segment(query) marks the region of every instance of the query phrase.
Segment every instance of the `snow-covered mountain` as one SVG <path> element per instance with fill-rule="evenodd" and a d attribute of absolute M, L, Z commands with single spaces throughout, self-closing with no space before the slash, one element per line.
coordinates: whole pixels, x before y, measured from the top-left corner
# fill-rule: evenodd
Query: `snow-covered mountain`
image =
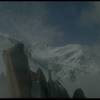
<path fill-rule="evenodd" d="M 32 57 L 33 64 L 34 63 L 38 63 L 42 68 L 47 69 L 45 70 L 51 69 L 56 79 L 58 79 L 58 78 L 62 80 L 66 78 L 73 80 L 74 80 L 81 75 L 84 75 L 90 73 L 94 73 L 99 71 L 99 65 L 100 65 L 99 61 L 100 57 L 99 50 L 100 50 L 99 46 L 94 46 L 96 45 L 90 46 L 83 45 L 77 44 L 68 44 L 64 46 L 60 47 L 51 47 L 46 44 L 40 43 L 41 44 L 36 43 L 38 44 L 33 45 L 31 53 Z"/>
<path fill-rule="evenodd" d="M 67 44 L 64 46 L 54 47 L 47 44 L 49 43 L 43 42 L 34 42 L 32 45 L 31 43 L 28 47 L 28 43 L 27 46 L 25 41 L 25 48 L 28 54 L 30 64 L 31 68 L 31 69 L 35 70 L 34 69 L 39 67 L 43 68 L 46 73 L 47 73 L 48 69 L 51 69 L 53 75 L 55 80 L 56 79 L 63 80 L 67 78 L 67 79 L 76 80 L 79 76 L 88 74 L 89 73 L 94 73 L 98 71 L 99 71 L 99 67 L 100 63 L 99 58 L 100 60 L 100 55 L 99 50 L 100 52 L 100 46 L 96 44 L 90 46 L 86 45 L 76 44 Z M 1 46 L 0 50 L 3 49 L 7 48 L 6 45 L 7 47 L 9 43 L 9 47 L 13 46 L 12 43 L 13 45 L 12 41 L 14 41 L 12 37 L 11 40 L 9 37 L 7 40 L 7 36 L 4 36 L 4 38 L 1 37 L 0 48 Z M 15 43 L 17 41 L 16 39 Z M 3 44 L 5 45 L 2 45 Z"/>
<path fill-rule="evenodd" d="M 48 74 L 48 69 L 51 69 L 52 71 L 53 78 L 58 80 L 62 82 L 67 89 L 68 87 L 69 91 L 71 91 L 78 87 L 75 86 L 79 85 L 80 86 L 81 84 L 83 85 L 84 82 L 87 82 L 87 83 L 85 83 L 84 87 L 88 92 L 87 91 L 88 95 L 90 92 L 90 97 L 91 95 L 91 87 L 94 86 L 95 82 L 94 81 L 92 82 L 92 77 L 86 79 L 86 77 L 93 76 L 94 73 L 95 74 L 99 72 L 100 72 L 100 66 L 99 68 L 100 63 L 99 58 L 100 60 L 100 55 L 99 50 L 100 52 L 100 46 L 98 44 L 90 45 L 73 44 L 67 44 L 64 46 L 55 47 L 51 46 L 46 43 L 42 42 L 34 42 L 31 47 L 32 48 L 27 48 L 25 49 L 29 49 L 30 52 L 27 53 L 29 53 L 28 55 L 31 68 L 33 71 L 39 67 L 43 68 L 44 73 L 45 71 L 46 77 Z M 81 80 L 81 83 L 80 85 L 80 83 L 76 85 L 73 85 L 73 81 L 71 84 L 69 80 L 74 81 L 78 80 L 77 79 L 83 79 L 83 81 Z M 93 84 L 88 90 L 88 80 L 89 81 L 90 79 L 92 84 L 93 82 Z M 5 47 L 3 48 L 2 44 L 0 41 L 1 45 L 0 46 L 2 50 L 5 49 L 7 44 L 9 41 L 9 40 L 5 43 Z M 1 82 L 1 87 L 3 88 L 3 86 L 5 87 L 5 85 L 2 84 L 5 83 L 7 82 L 4 82 L 0 78 Z M 99 74 L 97 74 L 98 78 L 97 81 L 95 77 L 94 78 L 97 82 L 99 78 Z M 9 47 L 11 47 L 14 45 L 9 44 Z M 4 90 L 0 89 L 2 91 L 5 91 L 6 89 L 4 87 Z M 98 87 L 94 90 L 96 91 L 96 89 L 100 90 Z M 83 75 L 83 78 L 80 77 Z M 1 93 L 1 97 L 3 96 Z M 85 75 L 86 75 L 88 76 L 85 77 Z M 4 67 L 2 63 L 2 66 Z M 88 75 L 91 74 L 93 74 L 92 75 Z M 1 77 L 3 76 L 1 75 L 0 75 Z M 9 90 L 8 88 L 7 92 Z M 93 91 L 92 95 L 94 93 Z M 9 96 L 8 93 L 7 95 Z M 73 88 L 71 87 L 73 86 Z M 82 88 L 83 86 L 81 86 Z M 71 85 L 68 85 L 69 84 Z M 98 95 L 99 97 L 99 94 Z"/>

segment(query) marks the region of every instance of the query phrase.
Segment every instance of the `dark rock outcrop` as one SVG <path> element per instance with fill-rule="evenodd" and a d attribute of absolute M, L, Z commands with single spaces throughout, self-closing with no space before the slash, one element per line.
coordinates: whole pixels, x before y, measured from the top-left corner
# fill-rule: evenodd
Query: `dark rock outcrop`
<path fill-rule="evenodd" d="M 25 54 L 24 49 L 24 44 L 20 43 L 16 44 L 15 46 L 4 51 L 4 59 L 6 63 L 7 74 L 11 89 L 10 90 L 12 91 L 12 95 L 15 99 L 15 97 L 18 98 L 22 98 L 31 97 L 31 90 L 32 86 L 31 75 L 29 66 L 28 61 L 27 55 Z"/>
<path fill-rule="evenodd" d="M 70 97 L 66 89 L 57 81 L 48 81 L 48 98 L 70 98 Z"/>
<path fill-rule="evenodd" d="M 67 91 L 62 85 L 59 81 L 54 81 L 52 80 L 51 71 L 49 69 L 49 74 L 48 87 L 48 98 L 70 98 L 70 97 Z"/>
<path fill-rule="evenodd" d="M 32 75 L 36 77 L 33 77 L 32 82 L 32 98 L 47 98 L 48 93 L 47 88 L 47 82 L 42 70 L 39 68 L 37 72 L 38 73 L 36 73 Z"/>
<path fill-rule="evenodd" d="M 48 93 L 47 88 L 47 82 L 44 74 L 42 70 L 40 69 L 38 69 L 37 74 L 38 74 L 38 78 L 42 92 L 41 93 L 42 97 L 47 97 Z"/>
<path fill-rule="evenodd" d="M 79 89 L 76 89 L 73 95 L 73 98 L 86 98 L 86 97 L 82 89 L 81 88 L 77 88 Z"/>

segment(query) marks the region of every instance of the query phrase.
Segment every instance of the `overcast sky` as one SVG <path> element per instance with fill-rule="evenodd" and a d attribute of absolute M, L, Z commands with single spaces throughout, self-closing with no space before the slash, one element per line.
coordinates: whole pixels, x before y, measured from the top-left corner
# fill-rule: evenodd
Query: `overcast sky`
<path fill-rule="evenodd" d="M 99 5 L 100 3 L 92 2 L 21 2 L 0 2 L 0 32 L 7 34 L 8 33 L 15 37 L 20 38 L 25 40 L 26 38 L 28 41 L 32 40 L 30 41 L 38 40 L 36 41 L 43 40 L 47 40 L 50 44 L 57 45 L 63 45 L 67 43 L 79 43 L 86 44 L 95 43 L 95 41 L 99 38 L 100 22 L 99 24 L 100 18 L 100 9 L 99 11 L 100 6 Z"/>

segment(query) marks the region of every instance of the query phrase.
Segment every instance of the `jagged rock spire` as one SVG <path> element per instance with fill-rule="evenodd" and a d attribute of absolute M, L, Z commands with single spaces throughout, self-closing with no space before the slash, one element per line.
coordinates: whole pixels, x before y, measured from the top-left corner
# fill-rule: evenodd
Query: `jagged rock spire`
<path fill-rule="evenodd" d="M 46 79 L 42 70 L 39 68 L 37 72 L 38 77 L 38 81 L 40 85 L 40 89 L 41 93 L 40 92 L 41 97 L 45 98 L 46 96 L 47 98 L 48 93 L 47 88 L 47 84 Z"/>

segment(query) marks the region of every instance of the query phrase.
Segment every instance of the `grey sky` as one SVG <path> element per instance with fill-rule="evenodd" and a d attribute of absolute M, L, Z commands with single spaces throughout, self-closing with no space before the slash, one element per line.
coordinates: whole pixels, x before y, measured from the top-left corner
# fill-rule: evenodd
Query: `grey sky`
<path fill-rule="evenodd" d="M 100 27 L 99 20 L 99 3 L 89 2 L 83 2 L 85 3 L 77 2 L 49 2 L 51 3 L 47 2 L 1 2 L 0 5 L 0 29 L 3 34 L 5 33 L 7 34 L 8 33 L 15 37 L 30 41 L 31 40 L 32 41 L 37 40 L 37 41 L 41 40 L 43 41 L 44 39 L 53 45 L 53 44 L 58 45 L 58 44 L 61 45 L 68 43 L 84 43 L 86 44 L 93 43 L 98 39 L 99 33 L 99 25 Z"/>

